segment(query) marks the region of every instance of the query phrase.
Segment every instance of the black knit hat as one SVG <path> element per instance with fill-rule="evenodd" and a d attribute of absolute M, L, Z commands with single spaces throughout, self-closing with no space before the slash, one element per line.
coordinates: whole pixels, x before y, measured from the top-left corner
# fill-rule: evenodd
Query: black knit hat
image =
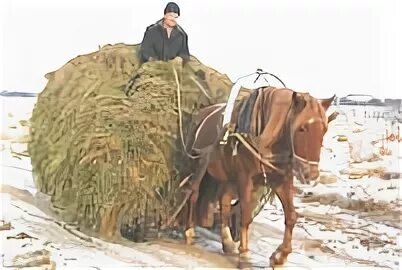
<path fill-rule="evenodd" d="M 169 2 L 166 6 L 164 10 L 164 14 L 165 14 L 169 12 L 173 12 L 179 15 L 180 17 L 180 10 L 179 6 L 175 3 L 173 2 Z"/>

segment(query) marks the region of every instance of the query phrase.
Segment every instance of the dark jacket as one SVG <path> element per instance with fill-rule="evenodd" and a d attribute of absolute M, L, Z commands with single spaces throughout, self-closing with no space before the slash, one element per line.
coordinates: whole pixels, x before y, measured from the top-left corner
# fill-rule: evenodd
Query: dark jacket
<path fill-rule="evenodd" d="M 140 57 L 142 62 L 150 61 L 149 60 L 151 56 L 153 60 L 158 60 L 167 61 L 179 56 L 186 62 L 188 61 L 190 56 L 188 46 L 188 37 L 184 30 L 178 25 L 175 28 L 174 26 L 169 39 L 167 35 L 167 30 L 163 26 L 163 19 L 162 19 L 152 25 L 148 26 L 145 32 L 143 40 L 141 44 Z"/>

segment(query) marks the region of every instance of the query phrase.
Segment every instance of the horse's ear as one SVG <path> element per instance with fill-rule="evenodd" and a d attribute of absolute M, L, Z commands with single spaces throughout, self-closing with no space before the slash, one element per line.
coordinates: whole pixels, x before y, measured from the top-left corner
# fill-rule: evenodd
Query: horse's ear
<path fill-rule="evenodd" d="M 294 106 L 295 106 L 295 111 L 298 112 L 302 111 L 305 107 L 306 105 L 306 101 L 304 95 L 302 93 L 294 92 L 293 93 L 292 98 Z"/>
<path fill-rule="evenodd" d="M 319 104 L 320 103 L 324 110 L 325 111 L 329 108 L 333 101 L 336 95 L 334 95 L 330 98 L 326 99 L 318 99 Z"/>
<path fill-rule="evenodd" d="M 336 119 L 336 117 L 341 113 L 337 112 L 334 112 L 329 116 L 328 117 L 327 123 L 329 123 L 334 120 Z"/>

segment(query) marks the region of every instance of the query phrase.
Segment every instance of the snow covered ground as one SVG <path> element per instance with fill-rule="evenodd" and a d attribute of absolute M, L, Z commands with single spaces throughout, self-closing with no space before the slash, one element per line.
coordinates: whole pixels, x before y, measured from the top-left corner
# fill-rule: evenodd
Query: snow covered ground
<path fill-rule="evenodd" d="M 397 123 L 374 118 L 364 118 L 363 110 L 374 111 L 379 108 L 347 107 L 334 107 L 330 109 L 344 112 L 331 125 L 325 137 L 321 163 L 322 175 L 316 182 L 305 185 L 295 182 L 299 191 L 295 200 L 299 218 L 293 234 L 293 249 L 284 268 L 299 269 L 368 269 L 373 268 L 400 269 L 401 258 L 401 191 L 400 187 L 401 177 L 396 174 L 401 172 L 401 143 L 394 141 L 383 144 L 389 155 L 381 155 L 382 142 L 370 143 L 382 138 L 388 128 L 389 134 L 397 132 Z M 197 229 L 199 237 L 193 246 L 187 246 L 180 240 L 165 239 L 147 243 L 135 243 L 124 240 L 118 243 L 111 243 L 90 237 L 78 232 L 74 228 L 52 217 L 47 196 L 36 191 L 31 174 L 30 158 L 13 153 L 25 153 L 27 128 L 21 126 L 20 120 L 26 120 L 30 117 L 36 98 L 0 97 L 3 108 L 1 112 L 2 126 L 0 137 L 1 202 L 0 235 L 1 239 L 2 269 L 28 260 L 17 256 L 36 251 L 36 261 L 31 258 L 31 265 L 42 265 L 42 269 L 54 267 L 58 269 L 127 269 L 148 267 L 153 268 L 194 269 L 223 269 L 237 268 L 239 264 L 237 255 L 223 255 L 218 236 L 201 228 Z M 269 268 L 268 259 L 270 255 L 282 241 L 284 226 L 283 212 L 279 200 L 267 206 L 255 219 L 251 227 L 251 266 L 256 269 Z M 340 136 L 345 136 L 347 141 L 340 140 Z"/>

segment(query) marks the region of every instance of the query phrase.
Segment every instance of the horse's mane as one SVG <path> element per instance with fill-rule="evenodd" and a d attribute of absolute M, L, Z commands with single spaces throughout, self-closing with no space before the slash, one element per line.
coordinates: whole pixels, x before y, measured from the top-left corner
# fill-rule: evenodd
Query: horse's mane
<path fill-rule="evenodd" d="M 317 100 L 308 93 L 304 93 L 296 92 L 288 88 L 265 87 L 254 91 L 260 91 L 255 104 L 252 116 L 252 134 L 250 134 L 255 146 L 259 148 L 259 152 L 263 154 L 271 152 L 273 145 L 277 142 L 279 138 L 288 139 L 282 136 L 287 127 L 287 118 L 301 111 L 305 108 L 310 109 L 315 112 L 319 111 L 320 117 L 325 118 L 325 113 L 322 109 Z M 241 106 L 250 97 L 246 95 L 235 108 L 234 118 L 237 118 L 237 114 Z"/>
<path fill-rule="evenodd" d="M 258 138 L 258 144 L 259 152 L 266 155 L 272 151 L 273 144 L 282 136 L 286 128 L 286 123 L 292 104 L 293 91 L 289 89 L 285 88 L 280 89 L 276 88 L 267 88 L 262 91 L 261 101 L 259 102 L 257 112 L 261 113 L 260 122 L 261 127 L 257 136 Z"/>
<path fill-rule="evenodd" d="M 271 152 L 274 144 L 279 143 L 281 150 L 287 150 L 283 144 L 290 141 L 289 135 L 298 127 L 292 126 L 293 130 L 289 130 L 290 126 L 286 125 L 294 121 L 291 119 L 287 122 L 288 117 L 293 117 L 305 110 L 310 111 L 313 115 L 317 115 L 326 123 L 325 119 L 326 119 L 325 111 L 322 107 L 317 99 L 312 96 L 307 92 L 297 92 L 287 88 L 278 89 L 274 88 L 275 89 L 265 89 L 263 93 L 264 101 L 264 108 L 268 108 L 265 113 L 263 110 L 262 124 L 263 130 L 261 131 L 259 149 L 262 154 Z"/>

